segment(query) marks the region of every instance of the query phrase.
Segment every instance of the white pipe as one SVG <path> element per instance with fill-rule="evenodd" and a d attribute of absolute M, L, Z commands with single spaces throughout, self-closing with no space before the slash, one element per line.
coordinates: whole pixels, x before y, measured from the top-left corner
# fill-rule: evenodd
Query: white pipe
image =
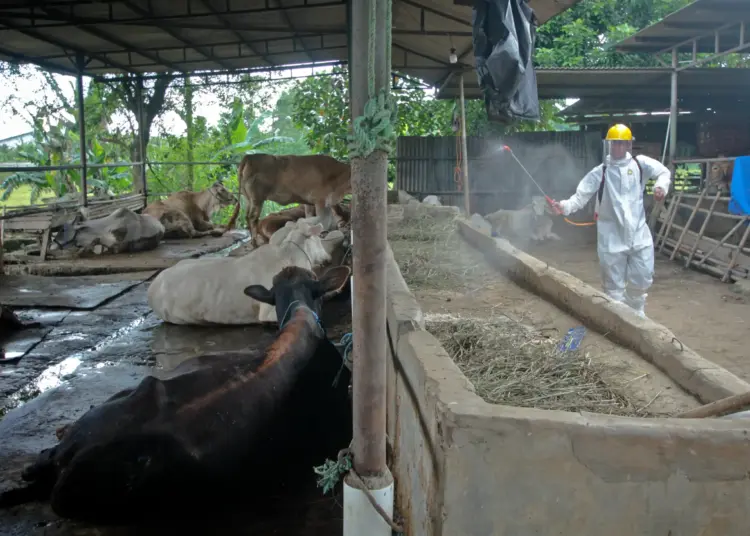
<path fill-rule="evenodd" d="M 392 536 L 392 528 L 375 509 L 364 492 L 358 488 L 350 486 L 347 477 L 344 481 L 344 507 L 343 536 Z M 370 490 L 377 503 L 391 519 L 393 519 L 394 501 L 394 487 L 392 477 L 388 486 L 380 489 Z"/>

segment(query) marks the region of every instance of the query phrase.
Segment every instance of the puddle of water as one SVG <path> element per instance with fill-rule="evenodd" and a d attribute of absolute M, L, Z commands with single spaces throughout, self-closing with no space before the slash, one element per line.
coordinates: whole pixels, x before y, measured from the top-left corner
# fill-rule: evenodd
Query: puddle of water
<path fill-rule="evenodd" d="M 113 344 L 126 335 L 140 327 L 146 320 L 149 312 L 128 324 L 118 329 L 91 348 L 78 352 L 67 357 L 55 365 L 48 367 L 35 379 L 8 397 L 4 406 L 0 408 L 0 417 L 49 390 L 59 386 L 81 366 L 89 355 Z"/>

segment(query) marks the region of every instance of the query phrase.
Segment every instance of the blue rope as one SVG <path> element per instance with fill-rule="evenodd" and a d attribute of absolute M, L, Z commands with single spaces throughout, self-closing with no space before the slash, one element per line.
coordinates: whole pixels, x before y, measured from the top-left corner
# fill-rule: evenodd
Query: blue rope
<path fill-rule="evenodd" d="M 335 388 L 338 384 L 341 375 L 345 366 L 353 364 L 349 357 L 353 346 L 353 336 L 351 332 L 343 335 L 340 341 L 340 346 L 344 347 L 343 357 L 341 366 L 333 382 L 332 387 Z"/>
<path fill-rule="evenodd" d="M 340 345 L 345 347 L 344 356 L 344 362 L 351 364 L 351 361 L 349 359 L 349 355 L 352 349 L 353 345 L 353 335 L 351 332 L 343 335 L 340 342 Z"/>

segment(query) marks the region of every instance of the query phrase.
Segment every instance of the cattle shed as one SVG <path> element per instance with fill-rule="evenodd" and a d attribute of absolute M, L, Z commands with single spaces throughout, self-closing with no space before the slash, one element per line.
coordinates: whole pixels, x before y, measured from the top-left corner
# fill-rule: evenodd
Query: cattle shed
<path fill-rule="evenodd" d="M 147 158 L 142 123 L 145 85 L 154 81 L 197 74 L 252 73 L 311 66 L 349 64 L 352 117 L 361 117 L 373 90 L 388 93 L 392 74 L 404 74 L 438 87 L 454 74 L 472 68 L 471 7 L 449 0 L 290 1 L 282 0 L 185 0 L 178 2 L 162 0 L 61 0 L 31 3 L 12 0 L 0 2 L 0 60 L 33 64 L 52 72 L 76 77 L 78 118 L 83 116 L 83 77 L 93 77 L 99 81 L 126 82 L 133 88 L 140 143 L 138 162 L 96 165 L 104 167 L 132 166 L 136 175 L 135 194 L 120 200 L 122 206 L 137 209 L 145 207 L 148 191 L 146 179 Z M 381 147 L 352 155 L 352 200 L 357 209 L 352 218 L 353 267 L 352 278 L 354 356 L 354 412 L 353 469 L 359 477 L 347 486 L 368 516 L 377 516 L 363 495 L 368 489 L 382 491 L 385 507 L 392 511 L 393 480 L 386 464 L 386 224 L 385 217 L 387 152 Z M 85 121 L 79 120 L 81 162 L 64 166 L 24 167 L 22 171 L 81 170 L 82 206 L 88 206 L 87 171 L 95 167 L 86 161 Z M 576 1 L 533 0 L 529 3 L 542 23 L 572 5 Z M 36 209 L 31 216 L 39 225 L 51 226 Z M 454 48 L 459 59 L 455 65 L 448 58 Z M 17 171 L 7 165 L 0 171 Z"/>

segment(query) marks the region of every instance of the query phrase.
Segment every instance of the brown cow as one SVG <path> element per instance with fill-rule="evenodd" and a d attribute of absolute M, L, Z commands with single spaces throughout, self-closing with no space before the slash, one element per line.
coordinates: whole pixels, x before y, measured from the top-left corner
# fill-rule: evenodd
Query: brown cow
<path fill-rule="evenodd" d="M 260 221 L 258 227 L 258 233 L 267 243 L 275 232 L 285 226 L 287 222 L 294 222 L 306 216 L 307 209 L 307 205 L 301 205 L 270 214 Z"/>
<path fill-rule="evenodd" d="M 251 233 L 251 243 L 257 247 L 258 223 L 263 204 L 267 199 L 283 205 L 294 203 L 302 203 L 316 206 L 316 214 L 321 215 L 329 211 L 323 210 L 340 202 L 344 196 L 351 192 L 351 169 L 348 163 L 341 162 L 327 155 L 292 155 L 278 156 L 267 154 L 253 154 L 244 156 L 238 167 L 238 180 L 240 192 L 249 201 L 246 213 L 248 229 Z M 227 229 L 233 228 L 239 214 L 240 204 L 239 199 Z M 324 228 L 329 229 L 328 222 L 324 222 Z"/>
<path fill-rule="evenodd" d="M 732 178 L 734 166 L 734 160 L 725 160 L 723 161 L 716 161 L 708 164 L 707 181 L 707 186 L 715 186 L 722 190 L 729 190 Z M 718 158 L 723 158 L 725 155 L 719 155 Z"/>
<path fill-rule="evenodd" d="M 192 238 L 203 237 L 209 235 L 220 236 L 226 231 L 216 228 L 210 220 L 214 212 L 235 202 L 235 197 L 217 180 L 206 190 L 199 192 L 182 191 L 174 193 L 164 200 L 158 200 L 148 205 L 143 212 L 156 218 L 165 226 L 165 233 L 164 238 Z"/>

